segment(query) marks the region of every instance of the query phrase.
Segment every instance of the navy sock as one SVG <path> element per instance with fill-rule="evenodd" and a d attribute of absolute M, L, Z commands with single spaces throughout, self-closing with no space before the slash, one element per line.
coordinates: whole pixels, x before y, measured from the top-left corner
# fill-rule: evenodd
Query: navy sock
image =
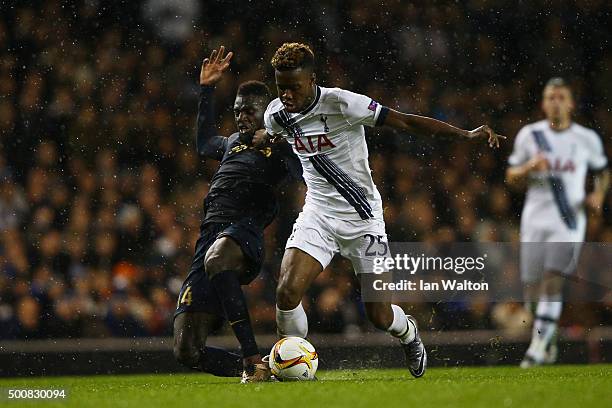
<path fill-rule="evenodd" d="M 243 365 L 241 356 L 219 348 L 211 347 L 203 347 L 200 359 L 200 366 L 203 371 L 217 376 L 226 377 L 234 377 L 241 376 Z"/>
<path fill-rule="evenodd" d="M 220 299 L 227 318 L 241 346 L 242 353 L 244 358 L 259 354 L 252 327 L 245 298 L 236 272 L 229 270 L 212 275 L 211 282 L 217 293 Z"/>

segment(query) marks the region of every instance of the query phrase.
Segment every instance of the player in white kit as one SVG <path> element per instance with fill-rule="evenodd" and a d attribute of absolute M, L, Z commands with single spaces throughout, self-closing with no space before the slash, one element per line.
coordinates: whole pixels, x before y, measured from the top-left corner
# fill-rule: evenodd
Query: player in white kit
<path fill-rule="evenodd" d="M 368 97 L 338 88 L 326 88 L 317 85 L 314 70 L 314 54 L 308 46 L 298 43 L 286 43 L 277 50 L 272 60 L 279 97 L 270 103 L 264 117 L 267 132 L 275 138 L 283 137 L 293 146 L 293 150 L 300 158 L 307 187 L 305 205 L 294 225 L 283 259 L 277 293 L 277 323 L 279 335 L 305 337 L 308 329 L 307 317 L 301 304 L 302 297 L 313 280 L 330 262 L 335 253 L 339 253 L 350 260 L 357 274 L 373 272 L 373 257 L 388 255 L 388 251 L 381 197 L 371 177 L 364 131 L 364 126 L 386 125 L 416 135 L 430 136 L 439 135 L 470 138 L 485 136 L 491 146 L 499 146 L 498 136 L 486 125 L 470 132 L 427 117 L 404 114 L 385 107 Z M 381 302 L 365 302 L 367 316 L 377 328 L 388 331 L 392 336 L 399 338 L 405 352 L 409 369 L 413 377 L 421 377 L 425 372 L 427 356 L 413 317 L 407 316 L 399 306 Z"/>
<path fill-rule="evenodd" d="M 532 339 L 521 366 L 525 368 L 556 361 L 557 349 L 554 339 L 562 309 L 562 295 L 564 276 L 574 272 L 581 245 L 585 238 L 586 222 L 585 206 L 597 215 L 601 214 L 604 199 L 609 183 L 606 158 L 602 143 L 597 133 L 572 121 L 571 117 L 574 106 L 571 90 L 562 78 L 553 78 L 546 85 L 543 92 L 542 107 L 547 119 L 524 126 L 517 135 L 506 176 L 508 184 L 512 186 L 527 186 L 527 192 L 521 218 L 521 278 L 524 283 L 527 305 L 532 305 L 531 300 L 537 300 Z M 588 170 L 594 172 L 594 191 L 585 198 L 585 182 Z"/>

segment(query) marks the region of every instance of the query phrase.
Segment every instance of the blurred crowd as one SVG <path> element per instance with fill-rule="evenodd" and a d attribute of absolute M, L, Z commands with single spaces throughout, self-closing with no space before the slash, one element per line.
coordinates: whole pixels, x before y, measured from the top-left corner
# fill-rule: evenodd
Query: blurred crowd
<path fill-rule="evenodd" d="M 202 201 L 217 163 L 201 161 L 194 148 L 194 130 L 198 91 L 197 76 L 202 58 L 221 43 L 236 53 L 231 70 L 217 88 L 220 135 L 234 132 L 231 106 L 238 83 L 255 78 L 273 84 L 270 56 L 285 40 L 311 43 L 316 53 L 318 83 L 364 93 L 384 104 L 402 111 L 429 115 L 469 129 L 487 123 L 509 138 L 498 151 L 490 151 L 485 143 L 420 138 L 379 129 L 368 130 L 373 175 L 383 198 L 389 241 L 517 241 L 522 194 L 507 190 L 502 178 L 513 137 L 523 124 L 541 119 L 538 105 L 543 83 L 553 76 L 564 76 L 572 83 L 578 103 L 577 121 L 598 131 L 612 158 L 610 100 L 606 90 L 612 89 L 609 7 L 606 1 L 569 1 L 553 8 L 545 1 L 472 0 L 465 2 L 334 1 L 304 2 L 277 0 L 272 2 L 120 1 L 3 1 L 0 22 L 0 339 L 170 335 L 177 294 L 188 270 L 202 214 Z M 372 329 L 364 319 L 350 264 L 338 258 L 316 281 L 305 302 L 313 332 L 354 333 Z M 274 331 L 274 286 L 284 243 L 303 200 L 304 186 L 286 184 L 280 193 L 282 210 L 276 222 L 267 229 L 267 259 L 261 276 L 246 289 L 257 333 Z M 406 304 L 432 329 L 499 328 L 519 331 L 528 326 L 529 316 L 519 304 Z M 610 308 L 602 304 L 570 307 L 561 324 L 587 328 L 609 320 Z M 608 194 L 604 217 L 589 222 L 588 241 L 612 241 L 612 196 Z"/>

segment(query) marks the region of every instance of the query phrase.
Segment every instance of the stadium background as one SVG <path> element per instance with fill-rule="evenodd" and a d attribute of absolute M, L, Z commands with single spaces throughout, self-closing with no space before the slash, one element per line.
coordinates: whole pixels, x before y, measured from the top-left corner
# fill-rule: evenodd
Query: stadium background
<path fill-rule="evenodd" d="M 577 121 L 598 131 L 612 158 L 609 91 L 612 87 L 610 5 L 604 1 L 567 2 L 483 0 L 404 4 L 394 1 L 313 2 L 299 5 L 289 1 L 259 2 L 224 1 L 212 4 L 193 1 L 67 2 L 54 1 L 2 2 L 0 29 L 0 340 L 45 338 L 169 336 L 177 293 L 189 266 L 200 221 L 202 201 L 217 163 L 200 161 L 193 146 L 199 64 L 213 47 L 223 44 L 236 53 L 230 72 L 217 88 L 220 134 L 230 134 L 234 128 L 230 107 L 239 81 L 261 79 L 274 86 L 269 60 L 276 47 L 288 40 L 306 41 L 316 50 L 319 84 L 362 92 L 387 105 L 408 112 L 433 116 L 470 129 L 486 122 L 510 138 L 499 151 L 491 151 L 481 143 L 429 140 L 381 130 L 368 130 L 374 178 L 384 199 L 388 233 L 391 241 L 516 241 L 522 195 L 508 192 L 502 180 L 513 137 L 522 125 L 540 118 L 539 101 L 544 81 L 560 74 L 572 82 L 578 102 Z M 337 259 L 316 282 L 306 303 L 313 332 L 350 333 L 374 330 L 363 318 L 349 265 Z M 262 276 L 246 289 L 257 333 L 274 333 L 274 280 L 284 243 L 304 195 L 300 186 L 287 186 L 279 219 L 267 231 L 267 260 Z M 517 304 L 407 304 L 430 330 L 473 329 L 526 330 L 528 317 Z M 568 306 L 561 325 L 578 329 L 611 323 L 610 304 Z M 601 224 L 590 224 L 588 241 L 612 241 L 611 194 Z"/>

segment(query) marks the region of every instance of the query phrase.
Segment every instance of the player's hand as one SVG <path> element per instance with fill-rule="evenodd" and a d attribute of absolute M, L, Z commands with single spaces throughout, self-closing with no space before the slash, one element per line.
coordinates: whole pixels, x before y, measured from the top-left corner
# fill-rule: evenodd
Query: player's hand
<path fill-rule="evenodd" d="M 539 172 L 544 172 L 550 169 L 549 163 L 544 154 L 538 153 L 528 161 L 527 165 L 528 171 Z"/>
<path fill-rule="evenodd" d="M 468 138 L 479 138 L 486 137 L 488 141 L 489 146 L 493 148 L 493 147 L 498 148 L 499 146 L 499 139 L 506 139 L 506 137 L 495 133 L 488 125 L 483 125 L 468 132 L 467 135 Z"/>
<path fill-rule="evenodd" d="M 270 144 L 274 144 L 282 141 L 283 137 L 279 134 L 275 135 L 271 135 L 264 129 L 260 129 L 255 132 L 252 141 L 253 147 L 262 147 Z"/>
<path fill-rule="evenodd" d="M 280 134 L 276 134 L 274 135 L 269 135 L 269 142 L 273 144 L 278 143 L 282 141 L 283 141 L 283 136 Z"/>
<path fill-rule="evenodd" d="M 256 131 L 253 137 L 252 142 L 253 147 L 257 148 L 261 148 L 267 145 L 270 141 L 270 136 L 266 131 L 265 129 L 260 129 Z"/>
<path fill-rule="evenodd" d="M 204 59 L 202 65 L 200 75 L 200 85 L 212 85 L 219 81 L 224 71 L 229 67 L 229 63 L 233 55 L 231 51 L 224 55 L 226 47 L 222 46 L 217 50 L 213 50 L 209 58 Z"/>
<path fill-rule="evenodd" d="M 605 196 L 598 192 L 591 192 L 585 199 L 585 205 L 588 211 L 593 215 L 598 217 L 602 214 Z"/>

